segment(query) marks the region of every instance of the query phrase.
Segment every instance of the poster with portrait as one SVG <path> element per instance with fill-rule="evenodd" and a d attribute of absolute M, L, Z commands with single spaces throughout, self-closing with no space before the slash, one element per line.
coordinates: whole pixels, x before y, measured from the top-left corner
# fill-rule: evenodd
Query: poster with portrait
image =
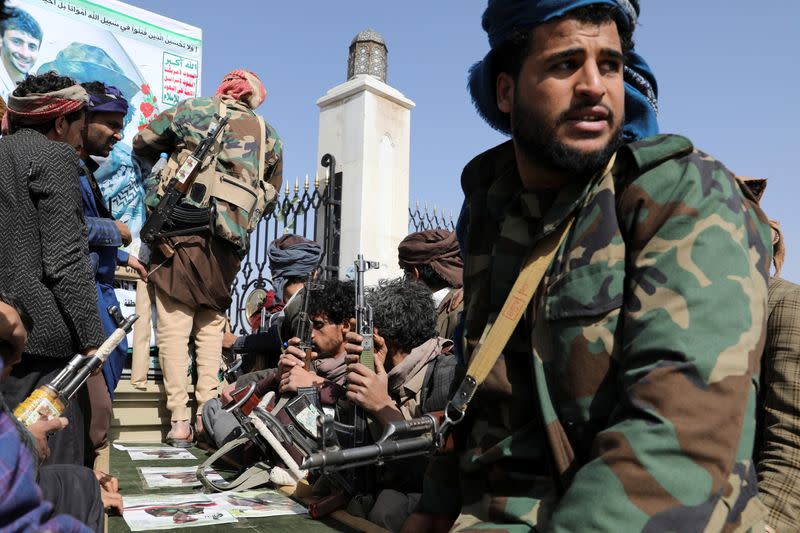
<path fill-rule="evenodd" d="M 114 447 L 119 450 L 128 452 L 131 460 L 138 461 L 169 460 L 196 460 L 196 457 L 187 449 L 176 448 L 168 446 L 128 446 L 115 443 Z"/>
<path fill-rule="evenodd" d="M 165 495 L 128 496 L 124 497 L 124 511 L 123 516 L 131 531 L 148 531 L 222 524 L 227 523 L 234 523 L 238 520 L 226 510 L 203 494 Z"/>
<path fill-rule="evenodd" d="M 197 475 L 197 466 L 191 466 L 187 467 L 140 467 L 138 470 L 146 488 L 183 487 L 191 487 L 200 486 L 201 482 Z M 205 476 L 213 482 L 222 484 L 225 480 L 217 472 L 210 468 L 205 468 Z"/>
<path fill-rule="evenodd" d="M 307 509 L 302 505 L 296 502 L 274 489 L 264 489 L 236 492 L 224 492 L 211 494 L 207 496 L 220 507 L 226 510 L 233 516 L 237 518 L 251 518 L 286 515 L 307 515 Z"/>
<path fill-rule="evenodd" d="M 124 139 L 116 144 L 108 157 L 97 161 L 101 166 L 95 174 L 105 201 L 110 205 L 113 216 L 129 226 L 134 240 L 127 250 L 138 255 L 139 245 L 138 234 L 145 218 L 143 181 L 150 168 L 132 157 L 131 143 L 133 136 L 158 114 L 184 99 L 199 95 L 201 75 L 202 34 L 200 29 L 115 0 L 105 0 L 101 3 L 87 0 L 10 0 L 5 4 L 11 11 L 11 17 L 0 25 L 0 94 L 4 99 L 25 76 L 51 71 L 74 78 L 78 82 L 100 81 L 118 88 L 130 103 L 129 112 L 125 118 Z"/>

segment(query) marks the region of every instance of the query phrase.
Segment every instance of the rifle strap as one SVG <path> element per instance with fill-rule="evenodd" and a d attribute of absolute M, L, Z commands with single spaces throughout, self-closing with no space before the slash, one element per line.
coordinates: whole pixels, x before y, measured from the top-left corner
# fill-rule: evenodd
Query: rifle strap
<path fill-rule="evenodd" d="M 216 492 L 229 491 L 241 491 L 267 484 L 270 480 L 271 466 L 263 462 L 259 462 L 250 467 L 241 474 L 231 481 L 220 484 L 213 481 L 206 476 L 205 471 L 210 468 L 219 459 L 234 449 L 245 444 L 250 441 L 250 437 L 241 437 L 225 444 L 198 467 L 196 473 L 198 478 L 205 487 Z"/>
<path fill-rule="evenodd" d="M 473 354 L 465 377 L 448 406 L 461 414 L 458 419 L 449 419 L 452 424 L 461 420 L 478 387 L 482 384 L 495 364 L 532 299 L 555 255 L 569 232 L 575 217 L 571 216 L 554 231 L 539 241 L 526 260 L 499 314 L 494 320 L 490 320 L 487 324 Z"/>

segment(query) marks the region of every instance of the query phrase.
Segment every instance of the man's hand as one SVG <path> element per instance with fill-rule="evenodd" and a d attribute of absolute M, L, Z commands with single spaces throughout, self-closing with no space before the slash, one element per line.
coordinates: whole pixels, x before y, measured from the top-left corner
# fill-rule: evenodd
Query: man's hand
<path fill-rule="evenodd" d="M 27 341 L 27 332 L 18 313 L 14 308 L 7 304 L 0 302 L 0 355 L 4 360 L 6 367 L 10 369 L 11 366 L 19 361 Z"/>
<path fill-rule="evenodd" d="M 225 331 L 223 335 L 222 346 L 223 349 L 231 349 L 238 338 L 238 336 L 229 331 Z"/>
<path fill-rule="evenodd" d="M 108 491 L 101 487 L 101 499 L 105 510 L 116 511 L 120 515 L 122 515 L 124 510 L 124 505 L 122 495 L 116 491 L 116 493 Z"/>
<path fill-rule="evenodd" d="M 119 486 L 118 479 L 100 470 L 94 470 L 95 475 L 101 490 L 101 499 L 105 510 L 116 510 L 121 515 L 124 509 L 123 501 L 122 497 L 119 493 Z"/>
<path fill-rule="evenodd" d="M 28 430 L 35 439 L 40 463 L 42 463 L 50 456 L 50 449 L 47 442 L 47 438 L 49 434 L 62 429 L 68 425 L 69 421 L 63 417 L 59 417 L 49 420 L 45 420 L 41 419 L 31 425 Z"/>
<path fill-rule="evenodd" d="M 289 371 L 282 374 L 279 391 L 281 394 L 291 392 L 297 392 L 298 388 L 305 387 L 318 386 L 324 383 L 325 379 L 305 370 L 300 365 L 292 367 Z"/>
<path fill-rule="evenodd" d="M 127 266 L 133 269 L 142 280 L 146 280 L 148 273 L 146 268 L 133 254 L 129 254 L 127 264 Z"/>
<path fill-rule="evenodd" d="M 233 401 L 232 393 L 237 389 L 237 385 L 235 382 L 225 386 L 222 391 L 220 397 L 221 395 L 221 401 L 223 406 Z"/>
<path fill-rule="evenodd" d="M 117 220 L 114 220 L 115 225 L 120 234 L 122 241 L 124 246 L 128 246 L 132 241 L 132 236 L 130 231 L 128 227 L 123 223 Z"/>
<path fill-rule="evenodd" d="M 376 372 L 372 371 L 356 360 L 355 355 L 348 355 L 346 359 L 348 363 L 347 398 L 374 415 L 382 423 L 397 419 L 396 414 L 401 413 L 388 393 L 388 378 L 383 365 L 376 362 Z"/>
<path fill-rule="evenodd" d="M 115 493 L 119 492 L 119 483 L 117 478 L 110 475 L 100 470 L 94 470 L 95 475 L 101 487 L 105 490 L 109 492 Z"/>
<path fill-rule="evenodd" d="M 298 347 L 300 339 L 296 337 L 292 337 L 287 343 L 288 344 L 280 358 L 277 366 L 282 374 L 289 371 L 292 367 L 296 366 L 305 367 L 306 352 Z M 312 360 L 317 358 L 317 353 L 312 351 L 311 356 Z"/>

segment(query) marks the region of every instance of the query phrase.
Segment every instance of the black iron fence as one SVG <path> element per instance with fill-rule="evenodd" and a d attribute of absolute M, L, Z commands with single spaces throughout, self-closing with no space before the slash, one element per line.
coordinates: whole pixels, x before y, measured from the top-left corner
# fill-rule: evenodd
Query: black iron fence
<path fill-rule="evenodd" d="M 282 235 L 292 233 L 320 243 L 326 252 L 323 266 L 325 276 L 336 276 L 338 269 L 339 227 L 341 202 L 341 173 L 336 173 L 334 157 L 327 154 L 322 158 L 322 164 L 327 170 L 325 177 L 310 180 L 307 175 L 303 183 L 296 179 L 293 184 L 287 180 L 278 195 L 278 199 L 273 211 L 264 216 L 250 237 L 250 250 L 232 287 L 232 303 L 228 313 L 233 333 L 246 333 L 250 330 L 246 314 L 247 297 L 256 289 L 268 290 L 272 288 L 268 254 L 269 244 Z"/>
<path fill-rule="evenodd" d="M 455 230 L 455 222 L 452 211 L 446 213 L 444 209 L 437 209 L 436 205 L 430 210 L 427 201 L 421 209 L 420 205 L 418 200 L 414 207 L 409 207 L 409 232 L 425 231 L 435 229 L 443 229 L 453 231 Z"/>

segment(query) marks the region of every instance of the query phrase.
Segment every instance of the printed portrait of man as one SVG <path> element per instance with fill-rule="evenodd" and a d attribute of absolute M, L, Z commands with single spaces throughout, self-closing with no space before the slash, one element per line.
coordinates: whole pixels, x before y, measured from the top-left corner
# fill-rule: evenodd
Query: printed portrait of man
<path fill-rule="evenodd" d="M 25 10 L 18 8 L 8 8 L 10 17 L 0 23 L 0 47 L 0 57 L 3 67 L 0 71 L 0 79 L 4 87 L 4 95 L 12 92 L 18 83 L 24 79 L 35 64 L 39 54 L 43 35 L 41 27 L 37 21 Z"/>

